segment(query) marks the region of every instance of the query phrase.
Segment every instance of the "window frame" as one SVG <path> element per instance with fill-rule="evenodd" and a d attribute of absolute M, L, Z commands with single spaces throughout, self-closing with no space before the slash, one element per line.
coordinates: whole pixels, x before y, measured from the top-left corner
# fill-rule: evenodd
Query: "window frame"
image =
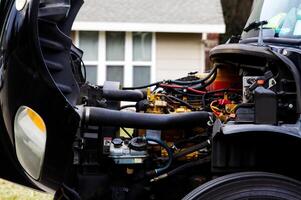
<path fill-rule="evenodd" d="M 99 40 L 99 34 L 98 37 L 98 52 L 97 59 L 95 60 L 83 60 L 86 67 L 91 66 L 96 66 L 97 71 L 96 78 L 96 82 L 98 85 L 99 73 L 98 69 L 99 67 L 99 58 L 100 60 L 99 54 L 100 56 L 99 51 L 100 50 L 99 45 L 100 41 Z M 76 31 L 74 35 L 74 41 L 75 39 L 74 43 L 76 46 L 80 48 L 80 31 Z M 94 32 L 99 32 L 97 31 L 91 31 Z M 84 32 L 83 30 L 82 32 Z"/>
<path fill-rule="evenodd" d="M 125 57 L 124 61 L 106 61 L 106 31 L 99 31 L 98 38 L 99 36 L 98 43 L 98 61 L 84 61 L 86 65 L 97 65 L 97 84 L 102 85 L 106 80 L 107 70 L 107 66 L 112 65 L 120 65 L 124 66 L 123 71 L 124 77 L 124 83 L 120 83 L 125 87 L 132 87 L 133 85 L 134 72 L 133 67 L 136 66 L 150 66 L 150 81 L 155 83 L 156 77 L 156 33 L 152 31 L 151 57 L 151 61 L 134 61 L 133 56 L 133 32 L 125 32 Z M 75 40 L 74 42 L 76 46 L 79 46 L 79 31 L 75 31 Z"/>

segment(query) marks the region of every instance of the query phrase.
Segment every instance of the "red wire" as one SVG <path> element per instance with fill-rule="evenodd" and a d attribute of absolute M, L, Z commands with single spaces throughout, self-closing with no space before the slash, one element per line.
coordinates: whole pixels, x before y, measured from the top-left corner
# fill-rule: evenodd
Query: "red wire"
<path fill-rule="evenodd" d="M 187 90 L 188 90 L 195 93 L 200 94 L 205 94 L 208 92 L 198 90 L 191 88 L 187 88 Z"/>
<path fill-rule="evenodd" d="M 171 88 L 177 89 L 181 89 L 184 87 L 182 86 L 181 86 L 173 84 L 160 84 L 160 87 Z"/>
<path fill-rule="evenodd" d="M 179 85 L 171 84 L 160 84 L 160 87 L 168 88 L 181 89 L 186 89 L 192 92 L 199 94 L 207 94 L 205 93 L 207 92 L 198 90 L 188 87 L 184 87 Z"/>
<path fill-rule="evenodd" d="M 189 91 L 199 94 L 204 94 L 208 93 L 206 91 L 202 91 L 194 89 L 190 87 L 184 87 L 179 85 L 173 84 L 161 84 L 158 86 L 165 88 L 181 89 L 187 89 Z M 228 90 L 227 88 L 228 92 L 239 92 L 242 90 L 240 89 L 228 88 Z M 216 92 L 214 91 L 209 91 L 210 93 L 212 92 Z M 222 91 L 221 92 L 222 94 Z"/>

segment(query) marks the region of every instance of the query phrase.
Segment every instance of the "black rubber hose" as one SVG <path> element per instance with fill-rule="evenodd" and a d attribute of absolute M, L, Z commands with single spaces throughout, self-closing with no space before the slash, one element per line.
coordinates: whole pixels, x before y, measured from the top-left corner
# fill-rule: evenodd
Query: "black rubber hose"
<path fill-rule="evenodd" d="M 207 95 L 219 93 L 228 92 L 230 91 L 231 93 L 231 89 L 229 88 L 225 88 L 227 89 L 222 89 L 211 91 L 209 91 L 205 94 Z"/>
<path fill-rule="evenodd" d="M 208 81 L 209 82 L 205 82 L 190 86 L 191 88 L 201 90 L 199 89 L 204 89 L 215 81 L 217 76 L 217 70 L 215 70 L 215 72 L 210 78 Z"/>
<path fill-rule="evenodd" d="M 199 143 L 200 141 L 204 136 L 200 135 L 198 135 L 188 138 L 184 139 L 174 142 L 173 147 L 174 147 L 178 149 L 182 148 L 188 143 Z"/>
<path fill-rule="evenodd" d="M 192 105 L 187 102 L 176 97 L 171 95 L 167 95 L 166 97 L 171 100 L 176 101 L 183 105 L 183 106 L 187 106 L 189 109 L 194 110 L 196 109 L 192 106 Z"/>
<path fill-rule="evenodd" d="M 163 173 L 165 171 L 171 166 L 173 158 L 173 154 L 172 150 L 168 147 L 168 145 L 159 139 L 151 137 L 146 137 L 146 141 L 150 141 L 154 142 L 158 144 L 166 150 L 168 154 L 168 159 L 167 163 L 163 166 L 164 167 L 158 168 L 149 172 L 147 172 L 147 175 L 151 176 L 154 175 L 159 175 Z"/>
<path fill-rule="evenodd" d="M 145 99 L 146 97 L 145 93 L 143 91 L 139 90 L 103 90 L 103 97 L 110 100 L 121 101 L 129 101 L 136 102 Z"/>
<path fill-rule="evenodd" d="M 132 136 L 125 128 L 121 127 L 121 128 L 124 132 L 129 138 L 134 138 Z"/>
<path fill-rule="evenodd" d="M 186 113 L 168 114 L 152 114 L 144 113 L 126 112 L 111 110 L 103 108 L 91 107 L 85 107 L 84 109 L 83 117 L 86 123 L 90 125 L 114 126 L 118 127 L 139 128 L 156 130 L 160 130 L 178 128 L 190 128 L 198 126 L 206 126 L 209 119 L 210 113 L 208 112 L 202 112 L 202 111 Z"/>
<path fill-rule="evenodd" d="M 203 83 L 208 80 L 215 74 L 216 74 L 217 69 L 219 65 L 219 63 L 215 64 L 213 68 L 210 72 L 205 78 L 193 81 L 186 81 L 172 80 L 167 81 L 165 82 L 170 83 L 180 85 L 194 85 Z"/>
<path fill-rule="evenodd" d="M 173 169 L 173 170 L 159 176 L 152 179 L 151 182 L 159 181 L 160 180 L 174 175 L 188 170 L 197 166 L 199 166 L 210 162 L 211 160 L 210 156 L 207 156 L 207 157 L 197 160 L 198 161 L 189 162 L 183 165 L 178 167 L 178 168 Z"/>
<path fill-rule="evenodd" d="M 210 140 L 208 140 L 204 142 L 193 146 L 186 149 L 176 154 L 174 154 L 174 159 L 177 159 L 189 154 L 201 149 L 202 149 L 210 145 Z"/>
<path fill-rule="evenodd" d="M 158 81 L 160 82 L 156 82 L 151 84 L 141 86 L 133 87 L 124 87 L 121 89 L 125 90 L 129 90 L 142 89 L 154 86 L 156 86 L 163 83 L 165 81 Z"/>
<path fill-rule="evenodd" d="M 206 157 L 202 159 L 192 162 L 190 162 L 175 169 L 167 173 L 168 175 L 169 176 L 174 175 L 182 171 L 184 171 L 188 169 L 189 168 L 190 168 L 206 163 L 210 162 L 211 158 L 210 160 L 210 156 Z"/>
<path fill-rule="evenodd" d="M 214 67 L 206 77 L 202 79 L 194 81 L 185 81 L 173 80 L 161 81 L 153 83 L 148 85 L 133 87 L 124 87 L 121 89 L 126 90 L 143 89 L 148 87 L 157 86 L 163 83 L 169 83 L 181 85 L 193 85 L 205 82 L 206 81 L 215 73 L 218 67 L 219 63 L 216 63 L 214 66 Z"/>
<path fill-rule="evenodd" d="M 183 92 L 178 89 L 172 88 L 168 88 L 171 90 L 176 93 L 188 96 L 195 97 L 201 97 L 205 95 L 206 94 L 192 94 L 187 92 Z"/>

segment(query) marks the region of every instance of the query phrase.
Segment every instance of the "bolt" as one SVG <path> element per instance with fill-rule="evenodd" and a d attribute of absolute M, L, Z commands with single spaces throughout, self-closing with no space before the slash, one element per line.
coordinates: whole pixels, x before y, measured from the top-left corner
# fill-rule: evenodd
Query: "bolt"
<path fill-rule="evenodd" d="M 288 54 L 287 50 L 283 50 L 282 54 L 285 56 L 289 55 Z"/>

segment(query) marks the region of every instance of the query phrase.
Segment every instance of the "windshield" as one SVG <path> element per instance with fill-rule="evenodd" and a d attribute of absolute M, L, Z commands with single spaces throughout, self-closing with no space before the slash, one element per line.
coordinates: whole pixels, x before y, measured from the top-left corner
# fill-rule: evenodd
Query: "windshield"
<path fill-rule="evenodd" d="M 247 22 L 246 26 L 255 21 L 266 21 L 269 23 L 262 28 L 264 28 L 263 33 L 263 37 L 273 37 L 286 38 L 301 39 L 301 0 L 255 0 L 253 6 L 252 12 Z M 257 30 L 252 30 L 248 32 L 243 31 L 242 38 L 243 39 L 254 37 L 258 37 L 259 32 L 257 28 Z"/>

